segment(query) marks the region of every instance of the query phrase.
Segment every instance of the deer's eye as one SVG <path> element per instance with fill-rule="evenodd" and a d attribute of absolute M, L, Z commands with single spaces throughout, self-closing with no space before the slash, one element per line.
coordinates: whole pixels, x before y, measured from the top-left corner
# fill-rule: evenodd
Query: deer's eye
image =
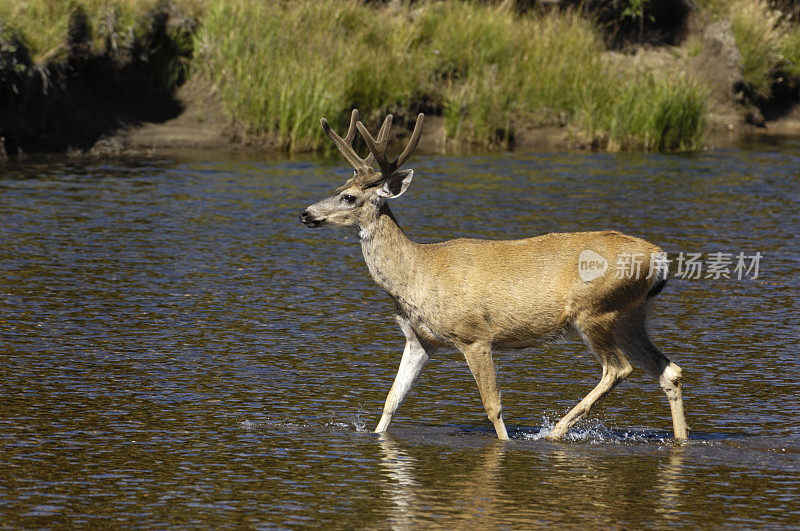
<path fill-rule="evenodd" d="M 345 194 L 341 196 L 341 199 L 345 202 L 349 204 L 354 204 L 356 200 L 356 197 L 352 195 L 346 194 Z"/>

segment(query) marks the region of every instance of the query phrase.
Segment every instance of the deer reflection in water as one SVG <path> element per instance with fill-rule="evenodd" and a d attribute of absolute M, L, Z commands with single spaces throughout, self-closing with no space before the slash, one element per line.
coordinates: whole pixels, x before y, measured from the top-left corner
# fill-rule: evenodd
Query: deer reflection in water
<path fill-rule="evenodd" d="M 509 445 L 496 440 L 477 452 L 473 446 L 462 450 L 405 444 L 384 432 L 378 441 L 382 467 L 387 477 L 382 486 L 391 503 L 389 519 L 393 527 L 404 528 L 424 522 L 451 528 L 475 527 L 503 522 L 522 526 L 534 524 L 578 524 L 589 514 L 598 525 L 615 525 L 651 522 L 679 521 L 684 490 L 682 478 L 686 447 L 679 445 L 645 449 L 650 458 L 636 460 L 632 467 L 629 454 L 610 455 L 607 446 L 515 442 Z M 632 490 L 630 478 L 636 486 Z M 521 490 L 519 484 L 529 487 Z"/>

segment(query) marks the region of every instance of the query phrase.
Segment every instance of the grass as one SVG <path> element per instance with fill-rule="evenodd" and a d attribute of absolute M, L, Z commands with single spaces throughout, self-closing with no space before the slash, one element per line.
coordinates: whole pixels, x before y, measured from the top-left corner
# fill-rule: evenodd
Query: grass
<path fill-rule="evenodd" d="M 574 13 L 555 14 L 517 19 L 505 11 L 476 4 L 449 3 L 432 6 L 427 16 L 437 22 L 431 25 L 432 42 L 437 50 L 447 50 L 438 55 L 445 57 L 444 66 L 456 65 L 461 77 L 449 79 L 445 91 L 445 123 L 448 136 L 473 143 L 489 143 L 508 140 L 513 122 L 556 123 L 565 115 L 576 116 L 587 93 L 599 89 L 598 79 L 605 78 L 605 66 L 601 58 L 602 43 L 588 22 Z M 453 62 L 449 55 L 456 55 L 459 61 Z"/>
<path fill-rule="evenodd" d="M 53 56 L 63 47 L 67 33 L 70 15 L 79 6 L 84 8 L 93 31 L 95 49 L 103 49 L 108 41 L 113 46 L 123 47 L 129 44 L 134 37 L 142 31 L 141 23 L 145 19 L 145 15 L 157 5 L 157 0 L 16 0 L 0 2 L 0 25 L 20 35 L 30 51 L 33 58 L 37 62 Z M 200 16 L 205 0 L 179 0 L 176 4 L 186 12 Z"/>
<path fill-rule="evenodd" d="M 249 135 L 292 152 L 330 147 L 317 121 L 324 115 L 339 130 L 346 128 L 349 110 L 357 106 L 373 128 L 387 111 L 411 119 L 421 107 L 443 115 L 446 137 L 453 142 L 498 147 L 508 146 L 521 131 L 533 125 L 569 125 L 577 140 L 616 149 L 697 149 L 703 129 L 703 96 L 690 82 L 612 67 L 604 60 L 602 40 L 593 24 L 572 11 L 523 16 L 487 3 L 458 1 L 422 1 L 384 9 L 355 0 L 297 0 L 292 2 L 235 0 L 176 0 L 175 5 L 201 19 L 200 31 L 195 35 L 193 69 L 218 85 L 226 113 Z M 25 0 L 0 4 L 0 33 L 20 35 L 37 62 L 55 56 L 63 49 L 71 12 L 80 5 L 88 16 L 94 48 L 137 46 L 146 30 L 147 13 L 154 9 L 158 0 Z M 169 61 L 168 51 L 151 50 L 155 59 Z"/>
<path fill-rule="evenodd" d="M 203 26 L 197 38 L 198 69 L 219 85 L 226 109 L 231 118 L 242 123 L 249 134 L 268 136 L 276 145 L 293 150 L 315 149 L 325 144 L 319 122 L 320 117 L 327 117 L 337 130 L 343 128 L 350 109 L 356 107 L 365 111 L 405 107 L 422 82 L 421 71 L 414 62 L 416 58 L 410 51 L 414 29 L 403 16 L 385 13 L 377 18 L 376 11 L 353 0 L 285 3 L 234 1 L 213 3 L 206 12 Z"/>
<path fill-rule="evenodd" d="M 218 86 L 226 112 L 247 134 L 293 152 L 329 147 L 317 120 L 324 115 L 339 129 L 345 128 L 350 109 L 358 107 L 373 128 L 387 111 L 409 119 L 421 108 L 443 114 L 445 135 L 452 142 L 505 148 L 529 126 L 568 125 L 578 141 L 615 149 L 685 150 L 698 148 L 704 125 L 704 95 L 691 81 L 615 67 L 605 60 L 602 39 L 593 23 L 571 11 L 521 15 L 493 4 L 467 1 L 424 1 L 384 9 L 356 0 L 296 0 L 292 2 L 236 0 L 175 0 L 174 5 L 202 20 L 195 38 L 193 68 Z M 160 0 L 23 0 L 0 3 L 0 34 L 19 36 L 37 63 L 58 57 L 63 50 L 71 13 L 80 5 L 87 15 L 95 51 L 147 46 L 148 17 Z M 170 61 L 187 58 L 184 29 L 171 36 L 178 52 L 157 45 L 147 52 L 157 72 L 182 73 L 185 65 L 171 66 Z M 790 39 L 775 40 L 773 48 L 786 47 Z M 780 57 L 789 57 L 788 51 L 779 48 Z M 177 86 L 168 80 L 158 85 Z"/>
<path fill-rule="evenodd" d="M 610 149 L 691 150 L 699 148 L 705 125 L 705 92 L 690 79 L 665 73 L 644 72 L 607 61 L 601 37 L 592 22 L 570 10 L 520 15 L 493 3 L 455 0 L 425 0 L 388 8 L 358 0 L 173 0 L 174 5 L 202 22 L 193 42 L 196 55 L 191 67 L 218 85 L 228 117 L 253 137 L 293 152 L 330 147 L 317 121 L 324 115 L 340 130 L 346 127 L 350 109 L 358 107 L 372 128 L 386 112 L 395 113 L 400 121 L 422 110 L 442 115 L 446 137 L 452 142 L 505 148 L 532 126 L 567 125 L 577 142 Z M 0 46 L 18 47 L 17 38 L 38 62 L 43 63 L 63 50 L 71 12 L 79 5 L 87 12 L 94 49 L 141 47 L 146 41 L 148 16 L 161 0 L 20 0 L 0 3 Z M 766 102 L 781 83 L 784 93 L 800 86 L 800 27 L 762 0 L 697 0 L 694 4 L 714 18 L 729 18 L 742 58 L 742 73 L 752 98 Z M 647 0 L 629 0 L 629 16 L 640 15 Z M 170 50 L 151 50 L 154 59 L 170 61 Z M 689 53 L 696 55 L 703 49 L 699 40 Z M 186 35 L 175 33 L 177 48 L 187 48 L 179 42 Z M 186 68 L 161 67 L 168 73 Z"/>
<path fill-rule="evenodd" d="M 116 94 L 170 94 L 187 79 L 193 50 L 196 21 L 191 15 L 201 15 L 204 0 L 179 0 L 172 2 L 161 0 L 28 0 L 0 3 L 0 78 L 6 79 L 0 89 L 17 96 L 22 89 L 29 101 L 37 90 L 46 97 L 50 85 L 66 89 L 66 79 L 75 72 L 69 63 L 68 34 L 77 35 L 81 42 L 88 42 L 89 46 L 78 48 L 81 58 L 92 57 L 91 66 L 81 73 L 85 80 Z"/>
<path fill-rule="evenodd" d="M 219 86 L 227 113 L 251 135 L 267 138 L 275 145 L 294 152 L 328 146 L 317 120 L 324 115 L 340 130 L 345 128 L 350 108 L 359 107 L 374 127 L 379 116 L 389 111 L 408 117 L 422 104 L 441 108 L 447 137 L 455 141 L 492 146 L 506 146 L 523 124 L 569 124 L 578 137 L 599 140 L 609 149 L 697 149 L 704 126 L 704 94 L 688 80 L 614 69 L 604 60 L 601 39 L 591 23 L 571 12 L 519 16 L 501 7 L 474 2 L 421 2 L 394 9 L 376 9 L 355 0 L 300 0 L 290 3 L 215 0 L 208 5 L 197 40 L 198 69 Z"/>
<path fill-rule="evenodd" d="M 781 43 L 779 50 L 783 58 L 783 69 L 786 73 L 794 78 L 796 83 L 800 85 L 800 26 L 796 25 L 789 26 Z"/>
<path fill-rule="evenodd" d="M 776 84 L 790 81 L 796 85 L 800 82 L 800 27 L 796 24 L 792 24 L 785 14 L 771 7 L 770 3 L 765 0 L 736 0 L 729 2 L 718 0 L 702 0 L 697 3 L 714 17 L 730 19 L 735 40 L 742 58 L 742 76 L 749 90 L 758 100 L 769 100 Z"/>
<path fill-rule="evenodd" d="M 585 116 L 586 125 L 595 138 L 605 138 L 609 150 L 639 149 L 665 151 L 682 151 L 695 150 L 700 143 L 706 124 L 705 91 L 684 77 L 674 77 L 661 73 L 646 73 L 640 75 L 635 84 L 621 78 L 614 97 L 595 102 Z"/>
<path fill-rule="evenodd" d="M 782 50 L 786 37 L 788 25 L 780 11 L 772 10 L 765 0 L 745 0 L 731 3 L 729 10 L 734 36 L 742 57 L 742 76 L 750 89 L 758 98 L 770 99 L 773 83 L 784 60 Z"/>

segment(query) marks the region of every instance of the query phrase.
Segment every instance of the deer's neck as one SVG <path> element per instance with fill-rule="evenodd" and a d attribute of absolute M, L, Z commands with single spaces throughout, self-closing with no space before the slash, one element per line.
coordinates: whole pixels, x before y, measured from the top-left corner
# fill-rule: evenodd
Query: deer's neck
<path fill-rule="evenodd" d="M 384 203 L 379 209 L 376 217 L 358 230 L 364 257 L 373 279 L 402 307 L 413 302 L 417 281 L 417 277 L 420 271 L 421 251 L 420 245 L 410 240 L 404 233 L 397 223 L 388 206 Z"/>

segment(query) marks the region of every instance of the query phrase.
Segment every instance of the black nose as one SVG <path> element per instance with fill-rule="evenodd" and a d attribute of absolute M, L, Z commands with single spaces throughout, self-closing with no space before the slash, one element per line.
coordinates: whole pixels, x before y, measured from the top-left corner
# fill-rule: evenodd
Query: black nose
<path fill-rule="evenodd" d="M 300 213 L 299 217 L 300 221 L 308 227 L 316 227 L 320 225 L 320 221 L 316 220 L 306 209 Z"/>

